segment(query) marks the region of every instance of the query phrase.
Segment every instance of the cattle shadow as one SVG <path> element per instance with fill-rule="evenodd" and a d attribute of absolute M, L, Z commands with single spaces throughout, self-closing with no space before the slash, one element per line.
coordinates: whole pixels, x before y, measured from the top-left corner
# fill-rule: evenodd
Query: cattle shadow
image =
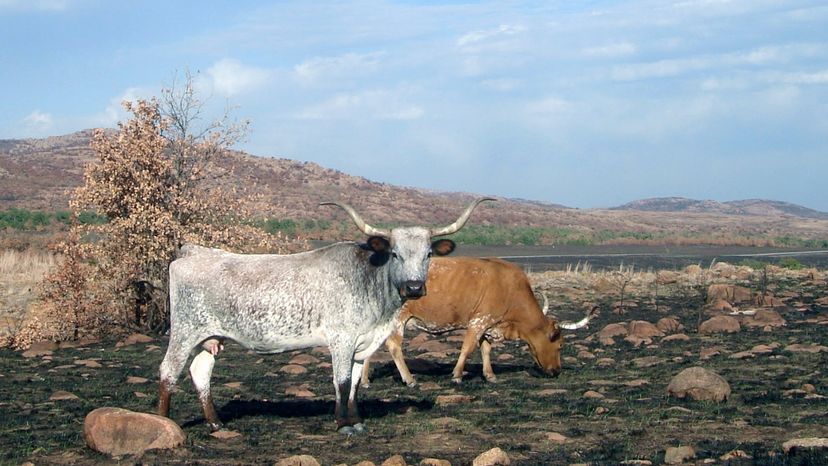
<path fill-rule="evenodd" d="M 333 399 L 327 400 L 255 400 L 232 400 L 218 409 L 219 418 L 224 422 L 228 422 L 246 417 L 259 416 L 286 418 L 329 416 L 334 416 L 335 403 Z M 378 399 L 364 399 L 359 402 L 360 413 L 364 419 L 381 418 L 393 414 L 404 414 L 412 408 L 423 411 L 431 410 L 434 406 L 434 402 L 429 400 L 405 399 L 387 401 Z M 184 423 L 183 427 L 190 427 L 203 424 L 205 420 L 201 417 Z"/>
<path fill-rule="evenodd" d="M 447 363 L 423 359 L 410 359 L 405 361 L 410 371 L 415 378 L 421 377 L 450 378 L 456 363 Z M 497 364 L 493 363 L 492 367 L 495 375 L 526 372 L 537 378 L 547 378 L 548 376 L 534 365 L 528 366 L 513 364 Z M 372 382 L 386 378 L 393 378 L 396 382 L 403 383 L 393 362 L 373 362 L 370 378 Z M 483 379 L 482 363 L 467 363 L 464 369 L 465 373 L 463 380 Z"/>

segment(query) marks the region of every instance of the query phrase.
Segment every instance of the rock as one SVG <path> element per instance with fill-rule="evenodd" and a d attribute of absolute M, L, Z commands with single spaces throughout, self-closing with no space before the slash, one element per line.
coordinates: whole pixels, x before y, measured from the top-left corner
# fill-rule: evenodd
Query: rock
<path fill-rule="evenodd" d="M 446 460 L 433 458 L 425 458 L 419 462 L 419 466 L 451 466 L 450 462 Z"/>
<path fill-rule="evenodd" d="M 667 464 L 680 464 L 687 460 L 695 457 L 695 452 L 693 448 L 689 446 L 681 446 L 679 447 L 671 447 L 666 449 L 664 462 Z"/>
<path fill-rule="evenodd" d="M 285 388 L 285 395 L 292 396 L 300 398 L 311 398 L 316 396 L 314 392 L 310 391 L 307 386 L 303 385 L 304 386 L 293 386 Z"/>
<path fill-rule="evenodd" d="M 435 401 L 436 405 L 440 406 L 444 406 L 463 403 L 467 403 L 473 401 L 475 397 L 468 395 L 464 395 L 455 394 L 451 395 L 438 395 Z"/>
<path fill-rule="evenodd" d="M 136 333 L 129 336 L 125 339 L 116 343 L 116 348 L 142 343 L 148 343 L 154 341 L 153 338 L 143 334 Z"/>
<path fill-rule="evenodd" d="M 615 343 L 613 338 L 616 336 L 627 335 L 627 325 L 622 323 L 612 323 L 604 327 L 598 334 L 598 338 L 600 342 L 604 345 L 612 345 Z"/>
<path fill-rule="evenodd" d="M 823 352 L 828 352 L 828 347 L 820 345 L 814 344 L 792 344 L 785 347 L 783 351 L 796 352 L 816 353 Z"/>
<path fill-rule="evenodd" d="M 713 284 L 708 287 L 707 295 L 708 303 L 711 303 L 719 299 L 724 300 L 732 304 L 751 302 L 753 298 L 753 295 L 750 289 L 741 286 L 725 284 Z"/>
<path fill-rule="evenodd" d="M 508 361 L 514 359 L 514 355 L 507 353 L 503 353 L 499 355 L 498 355 L 496 359 L 498 361 Z M 443 460 L 438 460 L 441 461 L 445 461 Z"/>
<path fill-rule="evenodd" d="M 810 437 L 812 438 L 798 438 L 789 440 L 783 443 L 782 447 L 785 453 L 788 454 L 793 450 L 800 449 L 828 448 L 828 438 Z"/>
<path fill-rule="evenodd" d="M 289 364 L 284 366 L 279 369 L 280 372 L 292 375 L 297 375 L 306 373 L 308 370 L 304 366 L 295 364 Z"/>
<path fill-rule="evenodd" d="M 240 382 L 236 381 L 237 382 L 232 382 L 224 383 L 223 386 L 228 388 L 235 389 L 240 389 L 243 384 L 244 383 Z"/>
<path fill-rule="evenodd" d="M 317 364 L 321 360 L 309 354 L 302 353 L 295 356 L 290 360 L 288 364 L 295 365 L 300 365 Z"/>
<path fill-rule="evenodd" d="M 605 407 L 601 406 L 599 406 L 595 408 L 594 413 L 596 415 L 601 415 L 605 414 L 609 412 L 609 409 Z"/>
<path fill-rule="evenodd" d="M 567 437 L 559 433 L 555 432 L 550 432 L 546 434 L 546 436 L 547 440 L 553 443 L 557 443 L 561 444 L 566 442 L 568 439 Z"/>
<path fill-rule="evenodd" d="M 816 389 L 814 385 L 809 383 L 806 383 L 802 385 L 802 390 L 810 394 L 816 393 Z"/>
<path fill-rule="evenodd" d="M 722 348 L 720 347 L 710 347 L 708 348 L 702 348 L 699 355 L 700 359 L 705 360 L 717 355 L 721 354 Z"/>
<path fill-rule="evenodd" d="M 595 355 L 588 351 L 584 350 L 578 352 L 577 357 L 579 359 L 594 359 Z"/>
<path fill-rule="evenodd" d="M 551 389 L 546 389 L 542 390 L 537 393 L 540 396 L 551 396 L 564 394 L 569 392 L 567 389 L 555 389 L 549 388 Z"/>
<path fill-rule="evenodd" d="M 616 361 L 612 358 L 605 357 L 603 358 L 599 358 L 597 361 L 597 365 L 601 367 L 607 367 L 614 366 Z"/>
<path fill-rule="evenodd" d="M 665 334 L 670 333 L 674 333 L 684 329 L 684 327 L 677 318 L 670 316 L 664 317 L 658 320 L 656 324 L 656 328 Z"/>
<path fill-rule="evenodd" d="M 655 325 L 649 322 L 640 320 L 634 320 L 629 323 L 627 330 L 629 336 L 637 336 L 642 338 L 663 337 L 664 333 Z"/>
<path fill-rule="evenodd" d="M 729 316 L 716 316 L 706 321 L 701 323 L 699 327 L 699 333 L 707 334 L 710 333 L 733 333 L 741 330 L 741 326 L 737 318 Z"/>
<path fill-rule="evenodd" d="M 619 463 L 620 465 L 631 466 L 649 466 L 653 464 L 652 462 L 648 460 L 636 459 L 632 459 L 630 460 L 626 460 L 622 461 Z"/>
<path fill-rule="evenodd" d="M 406 462 L 402 456 L 397 454 L 390 457 L 381 463 L 381 466 L 407 466 Z"/>
<path fill-rule="evenodd" d="M 644 379 L 635 379 L 623 383 L 623 385 L 627 386 L 628 387 L 640 387 L 645 385 L 649 385 L 650 383 L 648 380 Z"/>
<path fill-rule="evenodd" d="M 773 352 L 773 350 L 779 346 L 778 344 L 772 345 L 767 345 L 761 344 L 753 347 L 750 352 L 754 354 L 768 354 Z"/>
<path fill-rule="evenodd" d="M 663 363 L 665 359 L 655 356 L 646 356 L 648 357 L 636 358 L 631 361 L 634 366 L 638 368 L 642 368 L 651 367 Z"/>
<path fill-rule="evenodd" d="M 713 314 L 730 313 L 734 311 L 734 309 L 731 304 L 727 301 L 723 299 L 717 299 L 708 303 L 705 307 L 709 314 Z"/>
<path fill-rule="evenodd" d="M 685 267 L 684 272 L 689 275 L 697 275 L 703 272 L 702 268 L 699 265 L 695 264 L 692 264 Z"/>
<path fill-rule="evenodd" d="M 510 460 L 507 454 L 499 448 L 496 447 L 483 453 L 476 457 L 473 461 L 473 466 L 505 466 L 510 465 Z"/>
<path fill-rule="evenodd" d="M 678 398 L 684 398 L 688 396 L 695 400 L 712 400 L 718 402 L 726 400 L 729 396 L 731 392 L 730 386 L 726 380 L 716 373 L 701 367 L 697 366 L 685 369 L 675 376 L 670 382 L 667 388 L 667 393 Z"/>
<path fill-rule="evenodd" d="M 583 398 L 593 399 L 597 399 L 604 398 L 604 397 L 605 396 L 598 392 L 591 390 L 589 390 L 585 392 L 584 391 Z"/>
<path fill-rule="evenodd" d="M 459 351 L 455 346 L 447 344 L 437 340 L 430 340 L 419 343 L 421 344 L 408 345 L 421 352 L 442 353 L 446 353 Z"/>
<path fill-rule="evenodd" d="M 774 296 L 772 293 L 766 292 L 764 295 L 758 294 L 755 297 L 754 301 L 757 306 L 774 307 L 784 307 L 785 305 L 784 301 L 779 298 Z"/>
<path fill-rule="evenodd" d="M 755 357 L 754 353 L 750 351 L 744 351 L 740 352 L 734 353 L 729 356 L 729 358 L 734 359 L 746 359 Z"/>
<path fill-rule="evenodd" d="M 129 376 L 126 381 L 127 384 L 143 384 L 148 383 L 149 380 L 146 378 L 134 376 Z"/>
<path fill-rule="evenodd" d="M 774 327 L 779 327 L 786 326 L 786 321 L 778 312 L 772 309 L 758 309 L 753 316 L 745 318 L 742 323 L 748 327 L 763 327 L 767 326 Z"/>
<path fill-rule="evenodd" d="M 20 354 L 25 358 L 39 357 L 48 355 L 52 355 L 54 351 L 58 349 L 58 343 L 50 341 L 42 341 L 34 343 L 25 351 Z"/>
<path fill-rule="evenodd" d="M 363 460 L 365 461 L 360 461 L 360 462 L 355 464 L 354 466 L 376 466 L 375 463 L 372 462 L 368 460 Z"/>
<path fill-rule="evenodd" d="M 222 429 L 209 434 L 213 437 L 220 440 L 229 440 L 241 437 L 243 435 L 236 431 Z"/>
<path fill-rule="evenodd" d="M 752 459 L 752 457 L 743 450 L 733 450 L 721 456 L 720 455 L 720 460 L 725 461 L 730 461 L 738 458 L 747 459 Z"/>
<path fill-rule="evenodd" d="M 90 360 L 75 360 L 74 363 L 76 365 L 82 365 L 88 368 L 101 368 L 102 366 L 100 363 L 94 360 L 88 359 Z"/>
<path fill-rule="evenodd" d="M 94 450 L 114 456 L 130 454 L 139 454 L 147 450 L 156 449 L 170 449 L 182 445 L 186 437 L 184 433 L 178 425 L 168 418 L 152 414 L 134 412 L 120 408 L 107 407 L 95 409 L 85 417 L 83 431 L 86 444 Z"/>
<path fill-rule="evenodd" d="M 689 341 L 690 337 L 685 334 L 681 333 L 677 333 L 675 334 L 669 335 L 665 337 L 660 341 L 662 342 L 679 341 Z"/>
<path fill-rule="evenodd" d="M 308 455 L 297 455 L 281 459 L 274 464 L 274 466 L 321 466 L 319 462 L 312 456 Z"/>
<path fill-rule="evenodd" d="M 64 401 L 79 400 L 80 398 L 72 393 L 65 391 L 57 390 L 50 396 L 49 401 Z"/>

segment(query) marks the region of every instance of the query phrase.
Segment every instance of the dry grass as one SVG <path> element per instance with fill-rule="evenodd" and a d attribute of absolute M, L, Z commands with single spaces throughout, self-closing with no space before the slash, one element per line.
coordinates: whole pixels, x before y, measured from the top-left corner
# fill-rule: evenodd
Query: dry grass
<path fill-rule="evenodd" d="M 35 283 L 41 280 L 45 273 L 52 268 L 58 263 L 58 259 L 55 254 L 45 251 L 28 249 L 22 252 L 14 250 L 6 250 L 0 253 L 0 272 L 4 277 L 4 281 L 9 277 L 14 277 L 14 281 Z"/>
<path fill-rule="evenodd" d="M 14 333 L 25 316 L 26 312 L 36 295 L 36 286 L 43 279 L 44 275 L 59 263 L 60 258 L 53 253 L 42 250 L 28 249 L 23 251 L 11 250 L 5 250 L 0 253 L 0 347 L 4 346 L 10 334 Z"/>

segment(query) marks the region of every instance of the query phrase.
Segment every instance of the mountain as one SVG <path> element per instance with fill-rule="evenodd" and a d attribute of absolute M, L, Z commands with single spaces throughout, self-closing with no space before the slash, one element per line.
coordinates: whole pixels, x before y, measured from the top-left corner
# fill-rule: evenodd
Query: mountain
<path fill-rule="evenodd" d="M 663 197 L 638 200 L 613 208 L 613 210 L 663 212 L 686 212 L 731 215 L 776 216 L 788 216 L 815 219 L 828 219 L 828 213 L 822 212 L 791 203 L 769 200 L 755 199 L 721 202 L 710 200 L 698 200 L 679 197 Z"/>
<path fill-rule="evenodd" d="M 680 241 L 684 244 L 696 241 L 730 241 L 747 238 L 748 244 L 760 244 L 766 238 L 785 236 L 823 240 L 828 237 L 828 214 L 783 202 L 752 200 L 725 203 L 677 198 L 650 199 L 629 203 L 614 209 L 574 209 L 560 205 L 529 200 L 500 198 L 498 202 L 484 204 L 477 209 L 472 218 L 474 225 L 538 227 L 554 230 L 553 241 L 578 241 L 578 237 L 607 238 L 607 231 L 612 241 Z M 263 217 L 283 219 L 346 220 L 347 216 L 338 209 L 318 206 L 323 201 L 344 201 L 356 208 L 369 223 L 442 224 L 452 222 L 470 200 L 482 194 L 444 192 L 379 183 L 363 177 L 354 176 L 313 163 L 280 158 L 260 157 L 233 151 L 222 158 L 220 169 L 231 174 L 219 179 L 227 187 L 246 187 L 257 195 L 254 204 L 256 213 Z M 38 139 L 0 140 L 0 211 L 15 207 L 48 211 L 67 210 L 71 190 L 82 183 L 84 166 L 96 159 L 89 145 L 93 132 L 86 130 L 68 135 Z"/>

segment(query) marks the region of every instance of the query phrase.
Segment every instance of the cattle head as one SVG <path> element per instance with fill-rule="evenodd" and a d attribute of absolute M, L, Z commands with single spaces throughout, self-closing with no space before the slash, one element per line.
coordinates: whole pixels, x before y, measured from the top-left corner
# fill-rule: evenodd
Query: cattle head
<path fill-rule="evenodd" d="M 377 228 L 365 223 L 359 214 L 351 207 L 343 203 L 325 202 L 320 205 L 337 205 L 348 213 L 358 228 L 369 237 L 366 242 L 367 247 L 385 259 L 385 266 L 389 267 L 389 274 L 392 284 L 403 300 L 420 298 L 426 294 L 426 280 L 430 259 L 433 254 L 440 256 L 449 254 L 455 249 L 455 242 L 445 238 L 433 240 L 434 237 L 452 234 L 462 228 L 477 205 L 493 198 L 479 198 L 472 202 L 454 223 L 440 228 L 410 227 L 401 227 L 390 229 Z"/>
<path fill-rule="evenodd" d="M 545 317 L 542 331 L 531 332 L 526 338 L 533 356 L 540 369 L 547 374 L 553 376 L 558 376 L 562 369 L 561 354 L 564 341 L 561 330 L 576 330 L 587 326 L 590 320 L 596 315 L 598 307 L 594 306 L 583 319 L 577 322 L 559 322 L 552 317 Z M 546 316 L 549 308 L 548 300 L 543 293 L 544 303 L 542 313 Z"/>

